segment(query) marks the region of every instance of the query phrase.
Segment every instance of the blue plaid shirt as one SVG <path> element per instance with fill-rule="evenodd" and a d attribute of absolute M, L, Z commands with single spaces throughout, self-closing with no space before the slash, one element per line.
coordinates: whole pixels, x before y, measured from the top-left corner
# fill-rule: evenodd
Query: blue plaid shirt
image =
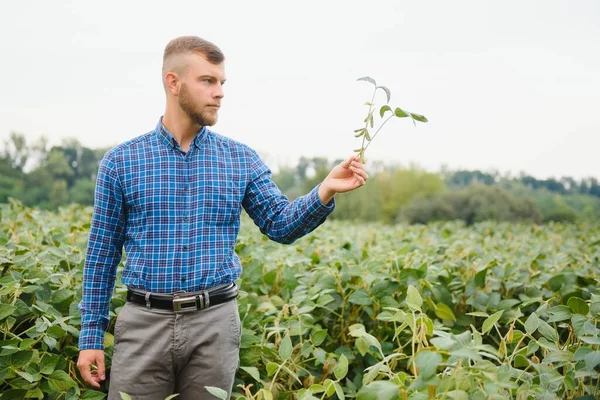
<path fill-rule="evenodd" d="M 324 206 L 318 196 L 318 187 L 291 203 L 271 180 L 271 171 L 250 147 L 204 128 L 196 135 L 187 152 L 183 152 L 170 132 L 162 125 L 162 117 L 154 130 L 115 147 L 106 153 L 100 163 L 96 182 L 95 201 L 83 274 L 82 302 L 78 303 L 82 318 L 79 349 L 102 349 L 109 318 L 109 303 L 115 284 L 117 267 L 122 257 L 123 245 L 127 256 L 121 279 L 126 286 L 156 293 L 171 293 L 182 290 L 192 292 L 235 281 L 241 273 L 240 261 L 234 251 L 243 207 L 263 233 L 276 242 L 288 244 L 317 228 L 335 208 L 335 200 Z"/>

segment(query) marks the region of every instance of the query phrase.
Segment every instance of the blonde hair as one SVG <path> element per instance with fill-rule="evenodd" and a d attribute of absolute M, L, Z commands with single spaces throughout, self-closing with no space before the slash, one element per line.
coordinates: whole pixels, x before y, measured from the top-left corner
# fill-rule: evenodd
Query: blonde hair
<path fill-rule="evenodd" d="M 219 64 L 223 62 L 225 58 L 221 50 L 213 43 L 196 36 L 181 36 L 170 41 L 166 46 L 163 57 L 163 69 L 162 67 L 163 78 L 168 71 L 166 70 L 178 67 L 179 71 L 176 72 L 182 73 L 188 65 L 181 65 L 177 66 L 171 65 L 170 61 L 174 59 L 179 55 L 192 54 L 200 54 L 213 64 Z"/>

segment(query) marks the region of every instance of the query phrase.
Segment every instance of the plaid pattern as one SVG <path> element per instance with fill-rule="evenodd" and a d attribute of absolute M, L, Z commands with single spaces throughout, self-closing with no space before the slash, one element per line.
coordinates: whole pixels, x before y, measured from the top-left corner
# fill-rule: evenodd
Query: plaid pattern
<path fill-rule="evenodd" d="M 116 269 L 121 259 L 124 245 L 127 258 L 121 279 L 126 286 L 158 293 L 172 293 L 178 291 L 198 291 L 236 280 L 241 272 L 241 265 L 234 248 L 240 225 L 242 206 L 263 233 L 276 242 L 288 244 L 317 228 L 335 208 L 335 200 L 324 206 L 318 196 L 318 187 L 291 203 L 271 180 L 271 171 L 250 147 L 203 128 L 195 137 L 188 152 L 184 153 L 172 135 L 163 125 L 161 117 L 155 130 L 126 142 L 108 151 L 100 163 L 96 184 L 94 208 L 85 263 L 82 300 L 79 304 L 82 320 L 79 349 L 103 349 L 104 334 L 109 324 L 109 303 L 115 285 Z"/>

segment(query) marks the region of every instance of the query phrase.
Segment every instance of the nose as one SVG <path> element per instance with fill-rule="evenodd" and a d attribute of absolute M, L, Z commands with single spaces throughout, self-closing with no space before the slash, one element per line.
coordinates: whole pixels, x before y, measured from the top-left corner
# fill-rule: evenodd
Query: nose
<path fill-rule="evenodd" d="M 224 97 L 224 93 L 222 83 L 221 85 L 220 83 L 216 85 L 215 94 L 214 92 L 214 97 L 218 99 L 222 99 Z"/>

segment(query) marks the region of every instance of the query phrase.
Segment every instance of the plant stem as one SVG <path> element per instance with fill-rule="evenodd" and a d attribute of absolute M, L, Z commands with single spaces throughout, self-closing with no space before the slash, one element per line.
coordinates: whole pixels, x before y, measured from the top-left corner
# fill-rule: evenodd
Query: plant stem
<path fill-rule="evenodd" d="M 375 88 L 373 94 L 370 104 L 368 114 L 368 116 L 371 115 L 373 104 L 376 93 L 377 88 Z M 365 146 L 366 134 L 363 134 L 363 138 L 361 146 L 361 153 L 364 154 Z M 369 123 L 369 118 L 367 118 L 367 120 L 365 123 L 365 129 L 368 129 Z"/>
<path fill-rule="evenodd" d="M 286 362 L 286 360 L 284 360 L 282 364 L 279 365 L 277 370 L 275 374 L 274 375 L 269 387 L 269 389 L 272 393 L 274 383 L 275 383 L 277 377 L 283 366 Z"/>
<path fill-rule="evenodd" d="M 389 119 L 390 119 L 395 116 L 394 115 L 390 115 L 380 126 L 375 133 L 371 138 L 371 142 L 368 143 L 366 147 L 363 148 L 363 152 L 366 151 L 366 150 L 377 135 L 381 129 Z"/>

